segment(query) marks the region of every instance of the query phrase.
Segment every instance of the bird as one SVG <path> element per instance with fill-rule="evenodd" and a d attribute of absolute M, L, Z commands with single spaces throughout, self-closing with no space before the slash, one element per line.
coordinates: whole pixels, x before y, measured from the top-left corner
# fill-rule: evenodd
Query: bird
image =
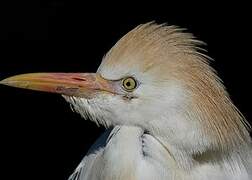
<path fill-rule="evenodd" d="M 84 119 L 88 119 L 99 125 L 104 126 L 106 130 L 91 147 L 74 172 L 70 175 L 69 180 L 207 180 L 252 180 L 252 152 L 251 139 L 249 132 L 251 128 L 248 122 L 232 101 L 216 71 L 210 65 L 212 59 L 206 55 L 205 44 L 185 29 L 174 25 L 160 24 L 153 21 L 138 25 L 121 38 L 104 56 L 96 73 L 31 73 L 11 76 L 2 80 L 0 84 L 20 88 L 61 94 L 71 106 L 75 112 L 79 113 Z"/>

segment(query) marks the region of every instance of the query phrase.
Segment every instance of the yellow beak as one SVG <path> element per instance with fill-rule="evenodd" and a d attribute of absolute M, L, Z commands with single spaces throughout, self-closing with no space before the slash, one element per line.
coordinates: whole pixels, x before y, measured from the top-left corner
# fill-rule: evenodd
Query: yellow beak
<path fill-rule="evenodd" d="M 29 74 L 23 74 L 10 77 L 0 81 L 0 85 L 1 84 L 14 87 L 34 90 L 48 92 L 61 94 L 69 96 L 75 96 L 80 97 L 91 98 L 96 92 L 101 91 L 109 92 L 114 93 L 114 90 L 111 82 L 104 79 L 97 74 L 93 73 L 31 73 Z"/>

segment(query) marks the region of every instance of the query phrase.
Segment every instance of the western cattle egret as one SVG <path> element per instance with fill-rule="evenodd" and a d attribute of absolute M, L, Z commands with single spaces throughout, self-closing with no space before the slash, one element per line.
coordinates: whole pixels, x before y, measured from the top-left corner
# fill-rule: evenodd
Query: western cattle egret
<path fill-rule="evenodd" d="M 103 59 L 97 73 L 37 73 L 18 75 L 3 80 L 0 84 L 35 90 L 59 93 L 72 105 L 76 112 L 98 124 L 104 125 L 108 129 L 95 143 L 69 179 L 70 180 L 204 180 L 252 180 L 252 169 L 251 140 L 249 134 L 249 125 L 238 109 L 234 106 L 220 80 L 208 63 L 209 58 L 202 53 L 200 46 L 202 42 L 198 40 L 192 35 L 175 26 L 159 25 L 152 22 L 138 26 L 119 40 Z"/>

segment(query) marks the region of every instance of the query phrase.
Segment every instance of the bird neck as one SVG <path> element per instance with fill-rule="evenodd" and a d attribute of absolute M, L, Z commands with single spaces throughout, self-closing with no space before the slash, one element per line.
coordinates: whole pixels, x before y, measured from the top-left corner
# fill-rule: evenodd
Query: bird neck
<path fill-rule="evenodd" d="M 159 175 L 165 172 L 167 177 L 170 176 L 175 176 L 180 173 L 177 173 L 177 169 L 176 163 L 173 158 L 160 142 L 154 137 L 150 135 L 145 133 L 143 129 L 139 127 L 129 126 L 116 126 L 112 131 L 108 140 L 104 153 L 104 160 L 106 161 L 108 169 L 104 170 L 109 172 L 107 174 L 113 179 L 127 179 L 138 179 L 141 177 L 140 179 L 162 179 Z M 144 168 L 147 174 L 141 173 Z"/>
<path fill-rule="evenodd" d="M 107 139 L 107 143 L 103 154 L 103 158 L 106 163 L 106 167 L 104 170 L 107 175 L 106 179 L 122 179 L 120 180 L 129 179 L 147 179 L 162 179 L 162 177 L 170 177 L 167 179 L 184 179 L 180 177 L 186 177 L 194 174 L 190 172 L 196 172 L 200 171 L 200 168 L 206 166 L 215 171 L 228 171 L 232 169 L 234 173 L 239 173 L 241 169 L 245 171 L 249 166 L 249 161 L 251 164 L 251 149 L 248 147 L 240 148 L 240 151 L 230 151 L 225 153 L 220 151 L 209 149 L 205 151 L 193 153 L 185 149 L 170 144 L 168 140 L 163 137 L 145 132 L 142 128 L 134 126 L 115 126 Z M 142 173 L 143 168 L 146 173 Z M 159 177 L 160 173 L 164 176 Z"/>
<path fill-rule="evenodd" d="M 167 151 L 174 160 L 175 163 L 176 161 L 176 166 L 183 171 L 188 172 L 192 169 L 196 167 L 204 164 L 204 165 L 208 164 L 211 165 L 216 163 L 217 164 L 224 167 L 228 167 L 238 171 L 239 167 L 236 166 L 238 165 L 244 167 L 252 166 L 251 165 L 252 161 L 251 157 L 252 147 L 251 143 L 245 144 L 241 144 L 239 147 L 226 150 L 223 150 L 223 148 L 210 147 L 205 146 L 205 149 L 201 147 L 200 149 L 195 148 L 194 150 L 185 148 L 184 147 L 169 143 L 169 139 L 164 138 L 166 137 L 161 137 L 160 134 L 158 135 L 153 135 L 162 145 Z"/>
<path fill-rule="evenodd" d="M 123 126 L 117 126 L 113 128 L 107 141 L 108 141 L 106 148 L 104 152 L 104 160 L 106 161 L 107 165 L 108 168 L 104 170 L 107 175 L 106 179 L 136 179 L 136 165 L 141 157 L 141 153 L 140 148 L 141 150 L 140 138 L 143 133 L 142 128 Z"/>

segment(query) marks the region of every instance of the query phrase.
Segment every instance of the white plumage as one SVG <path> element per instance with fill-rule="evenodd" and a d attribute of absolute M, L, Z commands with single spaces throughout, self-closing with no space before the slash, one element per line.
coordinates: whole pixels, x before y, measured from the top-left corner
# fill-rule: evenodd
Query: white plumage
<path fill-rule="evenodd" d="M 248 130 L 249 126 L 245 119 L 231 101 L 224 87 L 212 68 L 208 64 L 208 57 L 202 53 L 202 49 L 198 46 L 203 43 L 197 40 L 191 35 L 174 26 L 158 25 L 154 23 L 148 23 L 137 27 L 120 39 L 104 58 L 96 74 L 64 74 L 54 75 L 36 74 L 15 76 L 2 81 L 0 83 L 18 87 L 60 93 L 73 107 L 75 111 L 79 113 L 85 118 L 89 118 L 96 123 L 107 127 L 106 131 L 91 148 L 75 171 L 70 177 L 69 180 L 204 180 L 252 180 L 252 166 L 251 141 Z M 64 78 L 55 80 L 55 75 Z"/>

